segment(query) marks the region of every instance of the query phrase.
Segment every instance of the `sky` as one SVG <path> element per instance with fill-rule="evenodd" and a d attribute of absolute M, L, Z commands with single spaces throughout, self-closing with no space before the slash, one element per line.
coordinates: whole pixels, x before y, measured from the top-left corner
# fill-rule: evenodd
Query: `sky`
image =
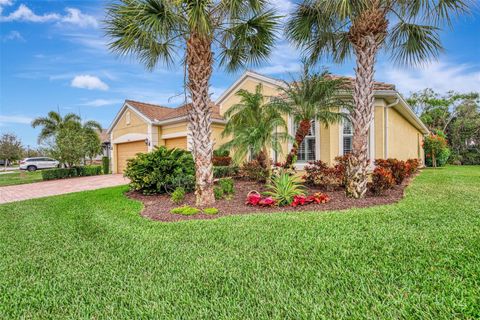
<path fill-rule="evenodd" d="M 97 0 L 0 0 L 0 133 L 12 132 L 18 135 L 25 146 L 36 147 L 39 130 L 29 126 L 33 118 L 46 115 L 51 110 L 59 111 L 63 115 L 70 112 L 80 114 L 83 120 L 97 120 L 107 129 L 126 98 L 174 107 L 184 102 L 183 77 L 183 67 L 179 64 L 169 68 L 161 65 L 151 72 L 132 57 L 121 57 L 109 51 L 102 27 L 107 1 Z M 407 96 L 413 91 L 430 88 L 442 93 L 453 89 L 460 92 L 480 91 L 480 14 L 477 8 L 472 15 L 459 17 L 454 21 L 452 29 L 444 28 L 441 33 L 444 50 L 438 60 L 417 68 L 404 68 L 395 66 L 383 53 L 378 57 L 376 68 L 376 80 L 395 84 L 399 92 Z M 253 70 L 275 78 L 290 79 L 299 71 L 301 52 L 284 40 L 282 35 L 278 41 L 268 61 L 256 66 L 248 66 Z M 210 89 L 213 99 L 217 97 L 242 74 L 242 70 L 235 73 L 228 73 L 215 65 Z M 335 74 L 350 76 L 354 74 L 354 61 L 348 61 L 340 66 L 321 60 L 322 65 Z M 280 14 L 287 15 L 294 7 L 293 0 L 277 0 L 272 2 Z"/>

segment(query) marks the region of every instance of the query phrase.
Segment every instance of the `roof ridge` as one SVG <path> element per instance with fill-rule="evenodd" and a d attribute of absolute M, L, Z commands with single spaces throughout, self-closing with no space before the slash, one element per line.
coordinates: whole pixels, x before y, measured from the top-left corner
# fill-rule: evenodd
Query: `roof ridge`
<path fill-rule="evenodd" d="M 164 106 L 156 104 L 155 104 L 144 102 L 128 99 L 126 99 L 125 102 L 130 102 L 142 104 L 154 107 L 162 108 L 167 109 L 175 109 L 175 108 Z"/>

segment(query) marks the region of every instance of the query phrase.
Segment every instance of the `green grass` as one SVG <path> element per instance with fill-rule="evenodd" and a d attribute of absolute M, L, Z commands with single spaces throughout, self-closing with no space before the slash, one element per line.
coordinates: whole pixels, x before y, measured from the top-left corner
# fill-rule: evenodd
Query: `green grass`
<path fill-rule="evenodd" d="M 327 213 L 290 213 L 228 217 L 212 220 L 163 223 L 149 221 L 140 217 L 141 204 L 127 199 L 122 195 L 125 186 L 34 200 L 0 206 L 0 319 L 32 318 L 83 319 L 265 319 L 269 318 L 320 319 L 469 319 L 480 318 L 480 167 L 450 167 L 437 170 L 425 170 L 407 190 L 406 198 L 394 205 Z"/>
<path fill-rule="evenodd" d="M 5 186 L 23 184 L 35 182 L 42 181 L 42 175 L 40 171 L 31 172 L 23 171 L 19 171 L 12 173 L 0 174 L 0 187 Z"/>

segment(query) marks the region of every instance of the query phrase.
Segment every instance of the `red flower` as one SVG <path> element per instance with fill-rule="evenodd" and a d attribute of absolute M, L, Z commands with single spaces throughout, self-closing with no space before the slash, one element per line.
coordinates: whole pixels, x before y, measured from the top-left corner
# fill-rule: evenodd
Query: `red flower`
<path fill-rule="evenodd" d="M 264 206 L 272 206 L 276 203 L 275 202 L 272 197 L 268 197 L 261 199 L 258 203 L 259 205 Z"/>
<path fill-rule="evenodd" d="M 257 192 L 256 191 L 252 191 L 247 195 L 246 204 L 255 206 L 259 204 L 259 203 L 262 199 L 261 195 Z"/>

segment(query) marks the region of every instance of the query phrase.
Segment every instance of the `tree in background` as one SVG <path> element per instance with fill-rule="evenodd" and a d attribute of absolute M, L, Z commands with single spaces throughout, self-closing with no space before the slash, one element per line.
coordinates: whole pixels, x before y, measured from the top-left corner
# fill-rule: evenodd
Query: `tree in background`
<path fill-rule="evenodd" d="M 23 153 L 23 149 L 22 144 L 20 140 L 15 134 L 9 133 L 5 133 L 0 136 L 0 159 L 5 160 L 4 167 L 5 172 L 6 168 L 9 162 L 15 161 L 21 158 Z"/>
<path fill-rule="evenodd" d="M 55 138 L 59 131 L 64 128 L 80 121 L 80 117 L 73 113 L 69 113 L 62 117 L 59 113 L 54 111 L 50 111 L 46 117 L 39 117 L 33 120 L 31 124 L 33 128 L 42 127 L 41 131 L 38 138 L 39 142 L 42 142 L 50 138 Z"/>
<path fill-rule="evenodd" d="M 107 34 L 111 39 L 110 48 L 121 54 L 133 54 L 151 70 L 161 61 L 172 66 L 177 55 L 184 59 L 178 59 L 186 73 L 186 88 L 192 103 L 188 113 L 196 171 L 196 203 L 201 206 L 213 204 L 215 200 L 213 190 L 213 168 L 212 164 L 213 144 L 211 136 L 211 115 L 212 111 L 209 92 L 209 83 L 212 72 L 215 50 L 219 59 L 219 65 L 230 71 L 245 67 L 247 63 L 258 63 L 268 56 L 274 43 L 279 19 L 272 10 L 267 9 L 268 1 L 262 0 L 234 0 L 202 1 L 180 0 L 175 1 L 159 0 L 122 0 L 111 4 L 107 11 L 106 28 Z"/>
<path fill-rule="evenodd" d="M 450 158 L 450 162 L 458 164 L 480 164 L 480 94 L 475 92 L 469 93 L 459 93 L 451 91 L 443 95 L 436 92 L 431 89 L 425 89 L 420 91 L 412 93 L 407 100 L 417 114 L 430 130 L 434 131 L 439 130 L 445 133 L 452 153 Z"/>
<path fill-rule="evenodd" d="M 324 57 L 331 58 L 336 62 L 343 62 L 354 53 L 356 60 L 355 78 L 353 94 L 355 108 L 351 114 L 351 120 L 354 131 L 353 140 L 353 157 L 349 157 L 346 170 L 347 183 L 346 188 L 347 197 L 363 198 L 367 190 L 368 168 L 368 130 L 373 119 L 374 105 L 374 68 L 377 55 L 382 48 L 392 55 L 393 61 L 403 64 L 418 64 L 437 57 L 442 48 L 439 35 L 440 27 L 450 23 L 451 17 L 469 11 L 470 1 L 401 0 L 305 0 L 298 4 L 287 25 L 287 37 L 304 50 L 306 55 L 313 63 Z"/>
<path fill-rule="evenodd" d="M 93 158 L 100 154 L 102 149 L 101 145 L 101 141 L 99 135 L 102 130 L 101 124 L 95 121 L 91 120 L 84 123 L 83 122 L 82 129 L 84 137 L 84 149 L 85 155 L 90 161 L 90 163 L 93 163 Z"/>
<path fill-rule="evenodd" d="M 241 89 L 235 94 L 240 98 L 240 102 L 228 109 L 224 116 L 228 121 L 221 136 L 231 138 L 231 140 L 223 145 L 222 149 L 232 150 L 236 162 L 244 161 L 249 153 L 256 159 L 262 168 L 269 171 L 271 164 L 268 150 L 272 149 L 276 152 L 281 153 L 281 143 L 288 140 L 287 125 L 281 113 L 286 114 L 287 109 L 273 102 L 267 102 L 268 99 L 262 94 L 262 84 L 257 85 L 254 93 Z"/>
<path fill-rule="evenodd" d="M 424 141 L 425 161 L 427 166 L 431 166 L 436 167 L 445 165 L 450 155 L 450 151 L 445 134 L 441 130 L 436 130 L 425 137 Z"/>
<path fill-rule="evenodd" d="M 285 167 L 290 167 L 295 163 L 298 153 L 298 149 L 311 129 L 311 121 L 315 120 L 322 124 L 327 126 L 332 123 L 339 122 L 347 116 L 342 110 L 344 108 L 350 109 L 350 104 L 339 96 L 340 90 L 344 88 L 345 82 L 343 78 L 334 78 L 326 71 L 321 72 L 311 71 L 311 67 L 305 62 L 303 71 L 298 78 L 290 82 L 284 82 L 285 87 L 281 89 L 281 98 L 274 100 L 275 104 L 281 105 L 286 112 L 291 115 L 298 126 L 295 135 L 295 139 L 292 147 L 286 158 Z"/>

